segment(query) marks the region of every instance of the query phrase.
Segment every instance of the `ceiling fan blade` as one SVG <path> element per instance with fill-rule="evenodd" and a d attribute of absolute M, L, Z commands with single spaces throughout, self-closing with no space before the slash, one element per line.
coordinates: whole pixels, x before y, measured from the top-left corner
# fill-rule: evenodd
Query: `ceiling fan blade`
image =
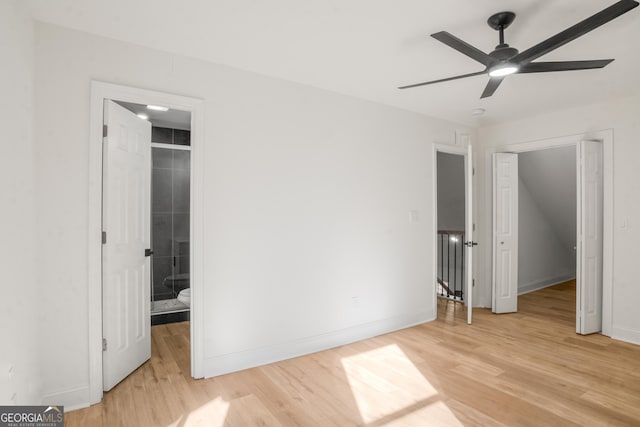
<path fill-rule="evenodd" d="M 620 1 L 573 26 L 520 53 L 511 59 L 514 63 L 526 64 L 547 53 L 558 48 L 606 23 L 631 10 L 639 5 L 638 1 L 630 0 L 620 0 Z"/>
<path fill-rule="evenodd" d="M 471 45 L 445 31 L 441 31 L 433 34 L 431 36 L 450 47 L 479 62 L 487 67 L 494 62 L 493 58 L 487 54 Z"/>
<path fill-rule="evenodd" d="M 611 63 L 614 59 L 607 59 L 605 60 L 596 60 L 574 61 L 544 62 L 529 63 L 522 66 L 517 73 L 535 73 L 546 72 L 563 71 L 580 70 L 602 68 Z"/>
<path fill-rule="evenodd" d="M 492 96 L 493 94 L 501 83 L 503 81 L 504 77 L 492 77 L 487 84 L 480 98 L 484 98 Z"/>
<path fill-rule="evenodd" d="M 459 79 L 475 76 L 479 75 L 486 74 L 486 71 L 482 71 L 478 72 L 461 75 L 455 76 L 447 78 L 431 81 L 414 84 L 398 87 L 398 89 L 405 89 L 422 86 L 437 83 L 449 81 Z"/>

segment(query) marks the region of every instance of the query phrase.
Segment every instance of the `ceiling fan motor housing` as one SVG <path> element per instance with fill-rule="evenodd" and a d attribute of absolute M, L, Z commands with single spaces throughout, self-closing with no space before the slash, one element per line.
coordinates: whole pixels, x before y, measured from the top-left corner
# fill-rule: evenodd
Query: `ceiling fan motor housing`
<path fill-rule="evenodd" d="M 504 43 L 496 46 L 495 50 L 488 54 L 493 58 L 499 61 L 505 61 L 513 57 L 519 53 L 519 52 L 516 48 L 510 47 L 508 44 Z"/>

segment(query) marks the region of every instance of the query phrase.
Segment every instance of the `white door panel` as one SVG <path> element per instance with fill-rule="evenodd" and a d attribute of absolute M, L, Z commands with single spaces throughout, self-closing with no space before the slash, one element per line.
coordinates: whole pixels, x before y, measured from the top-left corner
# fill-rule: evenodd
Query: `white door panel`
<path fill-rule="evenodd" d="M 577 151 L 577 168 L 579 175 L 578 180 L 580 187 L 578 191 L 577 269 L 576 289 L 577 293 L 576 322 L 576 331 L 581 334 L 587 334 L 601 331 L 602 322 L 602 299 L 603 233 L 603 150 L 602 143 L 595 141 L 581 141 Z"/>
<path fill-rule="evenodd" d="M 150 158 L 151 124 L 111 101 L 106 100 L 104 104 L 104 119 L 108 129 L 108 136 L 104 139 L 103 158 L 103 229 L 106 233 L 106 242 L 103 246 L 103 337 L 106 341 L 107 347 L 103 354 L 103 389 L 109 390 L 144 362 L 150 358 L 150 260 L 145 255 L 145 249 L 150 248 Z"/>
<path fill-rule="evenodd" d="M 494 230 L 493 253 L 494 266 L 493 271 L 493 311 L 497 313 L 517 312 L 518 247 L 518 159 L 517 154 L 509 153 L 495 153 L 493 161 L 494 181 L 494 194 L 493 225 Z"/>

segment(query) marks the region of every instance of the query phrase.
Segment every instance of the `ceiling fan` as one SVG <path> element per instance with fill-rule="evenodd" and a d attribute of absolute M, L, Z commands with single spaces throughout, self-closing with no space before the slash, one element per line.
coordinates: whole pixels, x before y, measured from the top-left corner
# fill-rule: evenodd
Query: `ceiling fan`
<path fill-rule="evenodd" d="M 638 6 L 639 2 L 632 0 L 621 0 L 611 6 L 522 52 L 504 42 L 504 31 L 514 20 L 516 15 L 512 12 L 502 12 L 492 15 L 487 22 L 490 27 L 499 32 L 499 43 L 491 53 L 487 54 L 462 40 L 445 31 L 437 32 L 430 36 L 486 66 L 482 71 L 431 81 L 398 87 L 404 89 L 486 74 L 490 75 L 490 79 L 483 92 L 481 98 L 491 97 L 506 76 L 517 73 L 534 73 L 560 71 L 580 70 L 602 68 L 609 64 L 614 59 L 546 62 L 531 62 L 542 56 L 612 20 Z"/>

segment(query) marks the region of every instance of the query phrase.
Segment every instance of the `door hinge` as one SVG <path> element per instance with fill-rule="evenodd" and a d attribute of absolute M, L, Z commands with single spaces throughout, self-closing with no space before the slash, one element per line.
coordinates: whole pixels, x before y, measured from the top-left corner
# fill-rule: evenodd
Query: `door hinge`
<path fill-rule="evenodd" d="M 472 225 L 472 229 L 475 233 L 476 229 L 476 226 L 474 222 Z"/>
<path fill-rule="evenodd" d="M 105 123 L 103 126 L 102 134 L 103 138 L 108 136 L 108 127 Z"/>
<path fill-rule="evenodd" d="M 107 342 L 106 338 L 103 338 L 102 341 L 102 351 L 106 351 L 107 349 Z"/>
<path fill-rule="evenodd" d="M 472 279 L 472 287 L 475 287 L 475 279 Z"/>
<path fill-rule="evenodd" d="M 472 168 L 472 176 L 475 176 L 475 168 Z"/>
<path fill-rule="evenodd" d="M 107 242 L 107 235 L 106 231 L 102 231 L 102 244 L 106 244 Z"/>

